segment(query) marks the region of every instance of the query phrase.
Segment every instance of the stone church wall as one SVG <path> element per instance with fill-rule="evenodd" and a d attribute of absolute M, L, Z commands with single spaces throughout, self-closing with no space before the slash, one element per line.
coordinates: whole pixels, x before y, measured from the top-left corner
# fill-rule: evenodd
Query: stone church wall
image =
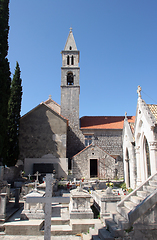
<path fill-rule="evenodd" d="M 114 179 L 115 175 L 115 159 L 96 146 L 90 146 L 88 147 L 80 153 L 76 155 L 72 158 L 72 166 L 73 176 L 78 179 L 85 177 L 86 179 L 90 179 L 90 160 L 93 159 L 97 159 L 98 176 L 97 177 L 101 179 L 106 179 L 111 178 L 109 179 Z"/>
<path fill-rule="evenodd" d="M 94 133 L 94 144 L 95 144 L 101 148 L 108 153 L 112 155 L 118 155 L 122 158 L 123 153 L 122 152 L 122 130 L 112 130 L 109 129 L 105 130 L 95 130 Z"/>
<path fill-rule="evenodd" d="M 26 158 L 40 158 L 44 155 L 48 154 L 52 154 L 58 158 L 66 158 L 66 144 L 67 138 L 66 140 L 67 130 L 67 121 L 61 117 L 56 113 L 52 110 L 47 107 L 43 104 L 41 104 L 26 115 L 21 118 L 20 123 L 20 135 L 19 140 L 20 154 L 19 159 L 23 160 Z"/>
<path fill-rule="evenodd" d="M 93 130 L 93 129 L 91 130 L 84 130 L 82 131 L 84 135 L 92 135 L 92 142 L 95 146 L 96 145 L 106 152 L 112 156 L 114 156 L 116 160 L 115 165 L 115 178 L 121 179 L 124 175 L 123 164 L 122 139 L 122 130 L 118 130 L 114 129 L 113 130 L 109 129 L 97 129 Z"/>

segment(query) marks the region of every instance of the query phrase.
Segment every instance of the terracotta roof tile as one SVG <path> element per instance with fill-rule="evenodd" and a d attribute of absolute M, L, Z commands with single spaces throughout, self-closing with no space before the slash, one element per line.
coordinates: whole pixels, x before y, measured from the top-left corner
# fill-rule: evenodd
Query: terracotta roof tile
<path fill-rule="evenodd" d="M 123 125 L 125 116 L 85 116 L 81 118 L 80 119 L 80 123 L 81 129 L 123 129 Z M 135 120 L 135 116 L 127 116 L 128 122 L 134 122 Z"/>
<path fill-rule="evenodd" d="M 157 122 L 157 105 L 153 104 L 147 104 L 150 109 L 150 110 L 154 116 Z"/>

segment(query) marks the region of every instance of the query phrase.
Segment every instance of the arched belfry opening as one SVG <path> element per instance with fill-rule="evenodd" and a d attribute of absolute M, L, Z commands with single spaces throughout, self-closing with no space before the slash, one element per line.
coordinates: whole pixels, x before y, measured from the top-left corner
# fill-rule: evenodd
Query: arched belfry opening
<path fill-rule="evenodd" d="M 68 72 L 67 77 L 67 85 L 73 85 L 74 83 L 74 77 L 72 72 Z"/>

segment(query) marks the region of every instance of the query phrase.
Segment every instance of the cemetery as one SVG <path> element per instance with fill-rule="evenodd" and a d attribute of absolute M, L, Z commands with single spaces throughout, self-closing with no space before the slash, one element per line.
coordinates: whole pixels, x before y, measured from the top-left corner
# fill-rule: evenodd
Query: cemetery
<path fill-rule="evenodd" d="M 138 96 L 136 116 L 116 116 L 86 116 L 79 118 L 79 96 L 80 92 L 79 75 L 80 71 L 79 64 L 79 55 L 71 27 L 68 38 L 62 53 L 61 82 L 61 106 L 53 101 L 50 95 L 48 100 L 40 104 L 20 118 L 19 151 L 19 159 L 14 167 L 0 166 L 0 237 L 12 235 L 27 236 L 41 236 L 46 240 L 50 240 L 52 236 L 72 236 L 79 240 L 104 240 L 157 239 L 157 121 L 157 105 L 146 104 L 141 95 L 141 86 L 137 90 Z"/>
<path fill-rule="evenodd" d="M 51 236 L 65 236 L 67 235 L 74 236 L 79 239 L 130 239 L 131 233 L 142 237 L 143 232 L 149 236 L 156 235 L 156 225 L 155 221 L 157 212 L 156 207 L 156 191 L 157 178 L 156 173 L 152 176 L 143 184 L 129 194 L 128 190 L 119 187 L 124 185 L 123 180 L 114 180 L 110 181 L 109 179 L 103 180 L 94 179 L 88 180 L 84 178 L 80 179 L 73 178 L 69 175 L 70 179 L 58 179 L 56 173 L 48 173 L 43 177 L 38 171 L 33 175 L 24 176 L 21 172 L 21 182 L 16 183 L 15 186 L 3 180 L 3 166 L 1 169 L 0 220 L 0 235 L 20 235 L 43 236 L 45 240 L 51 239 Z M 129 230 L 134 227 L 134 231 Z"/>

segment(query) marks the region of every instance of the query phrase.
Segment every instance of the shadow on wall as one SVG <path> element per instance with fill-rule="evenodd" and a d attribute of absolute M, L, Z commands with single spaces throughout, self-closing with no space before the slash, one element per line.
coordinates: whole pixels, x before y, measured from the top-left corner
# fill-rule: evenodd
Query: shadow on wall
<path fill-rule="evenodd" d="M 20 119 L 20 134 L 19 138 L 20 154 L 19 159 L 25 160 L 23 159 L 28 158 L 40 158 L 44 155 L 49 154 L 53 154 L 56 158 L 65 157 L 67 156 L 61 156 L 65 153 L 66 155 L 66 147 L 64 146 L 63 145 L 61 141 L 60 142 L 55 141 L 55 138 L 52 137 L 56 135 L 57 134 L 61 134 L 63 133 L 65 127 L 65 133 L 63 134 L 66 134 L 66 123 L 61 119 L 55 113 L 50 111 L 46 106 L 42 105 L 41 105 Z M 60 129 L 62 129 L 62 133 L 61 131 Z"/>
<path fill-rule="evenodd" d="M 84 137 L 82 133 L 78 128 L 77 132 L 78 131 L 78 136 L 76 135 L 76 134 L 72 129 L 72 128 L 68 126 L 67 137 L 67 156 L 69 160 L 69 169 L 71 169 L 71 158 L 85 148 L 84 139 Z M 81 139 L 83 140 L 81 142 L 80 138 Z M 80 137 L 79 139 L 79 136 L 78 138 L 79 135 Z"/>

